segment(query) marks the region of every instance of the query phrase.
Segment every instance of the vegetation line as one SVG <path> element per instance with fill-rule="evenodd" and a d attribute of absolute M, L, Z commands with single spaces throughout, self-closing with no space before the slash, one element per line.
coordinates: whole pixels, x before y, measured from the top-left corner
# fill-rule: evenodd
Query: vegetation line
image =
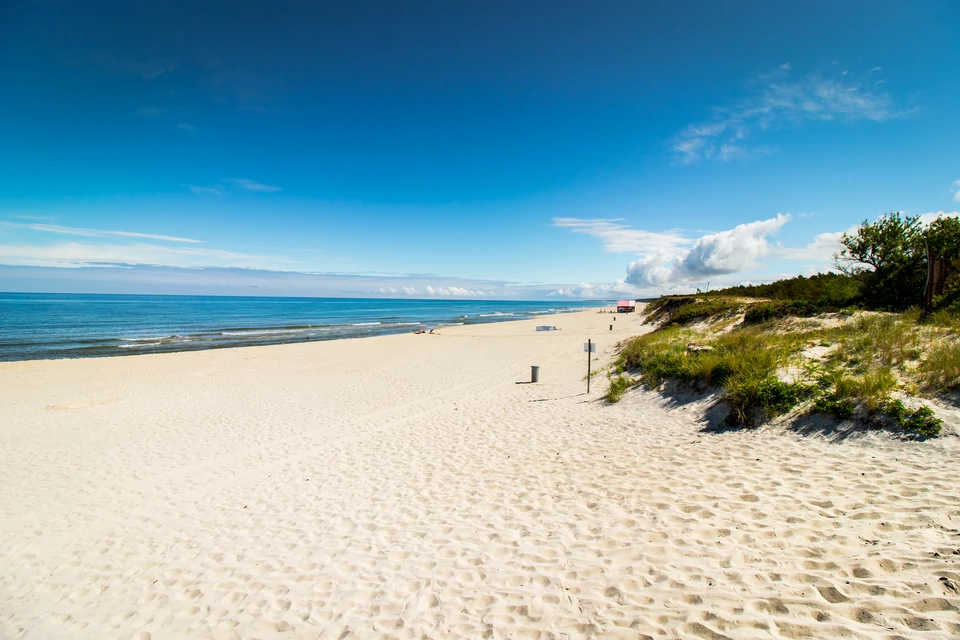
<path fill-rule="evenodd" d="M 732 425 L 754 425 L 794 410 L 856 420 L 867 426 L 888 428 L 921 438 L 940 434 L 943 422 L 921 398 L 938 396 L 957 405 L 955 393 L 960 385 L 960 220 L 944 217 L 924 227 L 917 218 L 890 214 L 872 224 L 864 222 L 855 234 L 842 236 L 843 250 L 835 256 L 839 273 L 794 278 L 765 285 L 743 286 L 692 296 L 666 296 L 647 306 L 648 321 L 660 324 L 656 331 L 630 340 L 623 347 L 609 374 L 608 402 L 616 402 L 637 383 L 657 388 L 669 380 L 702 390 L 717 389 L 730 408 L 727 422 Z M 939 261 L 946 276 L 932 296 L 924 297 L 928 258 Z"/>

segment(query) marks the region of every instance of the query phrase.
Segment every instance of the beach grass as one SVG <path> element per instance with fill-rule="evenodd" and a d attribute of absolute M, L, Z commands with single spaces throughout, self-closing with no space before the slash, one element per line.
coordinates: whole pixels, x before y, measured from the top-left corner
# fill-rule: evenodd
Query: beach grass
<path fill-rule="evenodd" d="M 659 313 L 662 327 L 625 343 L 614 365 L 618 371 L 636 374 L 638 378 L 611 377 L 610 402 L 618 401 L 635 383 L 658 389 L 667 380 L 689 385 L 701 391 L 717 390 L 730 407 L 728 424 L 757 424 L 803 406 L 805 411 L 829 414 L 838 419 L 856 419 L 878 425 L 886 421 L 923 436 L 939 433 L 940 421 L 924 404 L 910 409 L 896 396 L 913 397 L 911 404 L 917 404 L 916 392 L 932 396 L 960 388 L 960 344 L 947 318 L 938 318 L 935 326 L 916 308 L 900 314 L 853 311 L 848 313 L 808 314 L 809 306 L 779 303 L 774 307 L 761 307 L 752 324 L 743 319 L 759 305 L 745 305 L 736 300 L 712 299 L 706 303 L 674 298 L 669 315 L 665 313 L 666 303 L 655 307 L 651 317 Z M 679 318 L 697 318 L 697 324 L 675 321 Z M 730 319 L 736 308 L 740 314 L 740 322 Z M 713 310 L 713 315 L 701 315 L 704 310 Z M 683 308 L 697 309 L 684 314 Z"/>

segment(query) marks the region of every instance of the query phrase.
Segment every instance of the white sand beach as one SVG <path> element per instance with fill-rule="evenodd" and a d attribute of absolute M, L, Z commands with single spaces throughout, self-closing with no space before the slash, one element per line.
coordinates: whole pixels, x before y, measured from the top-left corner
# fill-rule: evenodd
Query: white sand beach
<path fill-rule="evenodd" d="M 607 381 L 600 375 L 585 396 L 583 341 L 597 340 L 596 365 L 610 362 L 616 341 L 646 330 L 639 314 L 619 317 L 588 311 L 529 321 L 442 328 L 439 333 L 158 355 L 0 364 L 0 638 L 709 638 L 960 638 L 960 450 L 957 437 L 906 443 L 878 433 L 839 442 L 773 428 L 707 434 L 690 407 L 675 406 L 649 391 L 632 391 L 616 406 L 602 403 Z M 531 364 L 541 366 L 540 383 L 528 385 Z M 562 330 L 535 332 L 545 322 Z"/>

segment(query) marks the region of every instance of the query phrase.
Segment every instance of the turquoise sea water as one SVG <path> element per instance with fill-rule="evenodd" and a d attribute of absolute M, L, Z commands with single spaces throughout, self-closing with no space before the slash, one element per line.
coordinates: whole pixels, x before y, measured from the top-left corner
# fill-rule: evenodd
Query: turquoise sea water
<path fill-rule="evenodd" d="M 596 302 L 552 302 L 360 299 L 352 298 L 290 298 L 0 293 L 0 361 L 104 356 L 181 351 L 237 346 L 274 344 L 358 337 L 413 331 L 421 327 L 480 323 L 527 318 L 542 314 L 571 311 L 601 304 Z"/>

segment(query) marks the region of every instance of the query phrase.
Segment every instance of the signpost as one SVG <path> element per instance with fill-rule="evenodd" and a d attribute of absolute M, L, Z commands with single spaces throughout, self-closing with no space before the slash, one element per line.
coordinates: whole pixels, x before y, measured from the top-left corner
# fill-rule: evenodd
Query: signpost
<path fill-rule="evenodd" d="M 596 352 L 596 344 L 592 343 L 592 339 L 588 339 L 588 342 L 584 344 L 584 351 L 588 353 L 587 360 L 587 395 L 590 391 L 591 367 L 591 354 Z"/>

